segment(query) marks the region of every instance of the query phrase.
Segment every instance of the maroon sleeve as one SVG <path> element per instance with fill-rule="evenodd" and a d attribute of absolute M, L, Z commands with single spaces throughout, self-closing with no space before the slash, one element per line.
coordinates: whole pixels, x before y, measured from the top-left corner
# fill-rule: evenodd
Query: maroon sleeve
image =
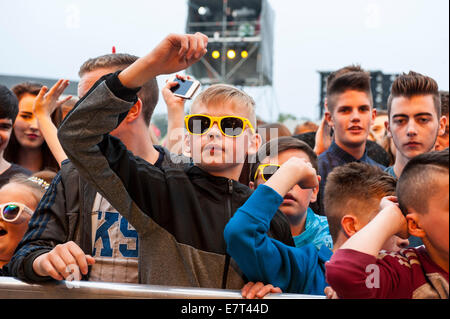
<path fill-rule="evenodd" d="M 397 254 L 383 254 L 378 259 L 370 255 L 350 249 L 338 249 L 326 265 L 326 278 L 328 283 L 335 291 L 340 298 L 360 299 L 385 298 L 412 298 L 412 281 L 410 268 L 407 259 Z"/>

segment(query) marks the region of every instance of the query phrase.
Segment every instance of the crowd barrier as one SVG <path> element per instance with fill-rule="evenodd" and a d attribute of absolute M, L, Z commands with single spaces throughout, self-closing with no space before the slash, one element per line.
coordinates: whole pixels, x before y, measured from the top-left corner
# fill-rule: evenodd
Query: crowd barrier
<path fill-rule="evenodd" d="M 230 299 L 241 299 L 241 293 L 237 290 L 231 290 L 198 288 L 180 287 L 133 284 L 79 281 L 66 281 L 52 282 L 40 284 L 29 284 L 12 277 L 0 277 L 0 299 L 108 299 L 112 299 L 116 298 L 125 299 Z M 264 299 L 323 299 L 323 296 L 281 293 L 267 295 Z"/>

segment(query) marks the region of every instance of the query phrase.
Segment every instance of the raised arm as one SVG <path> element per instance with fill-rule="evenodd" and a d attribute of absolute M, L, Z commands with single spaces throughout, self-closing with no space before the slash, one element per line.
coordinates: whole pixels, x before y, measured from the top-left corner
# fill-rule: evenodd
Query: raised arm
<path fill-rule="evenodd" d="M 61 100 L 59 98 L 69 84 L 69 81 L 60 79 L 50 90 L 45 86 L 42 87 L 34 102 L 33 108 L 33 112 L 38 120 L 40 130 L 53 155 L 61 168 L 61 162 L 68 158 L 67 157 L 57 137 L 57 129 L 51 118 L 51 114 L 64 103 L 71 99 L 72 96 L 68 96 Z"/>
<path fill-rule="evenodd" d="M 410 271 L 410 266 L 406 258 L 388 254 L 380 254 L 380 250 L 387 239 L 396 234 L 402 237 L 407 237 L 406 220 L 396 203 L 396 198 L 391 196 L 383 198 L 380 208 L 380 212 L 364 227 L 348 239 L 334 254 L 326 266 L 326 275 L 327 281 L 340 298 L 411 298 L 411 288 L 413 281 Z"/>
<path fill-rule="evenodd" d="M 153 49 L 150 53 L 138 60 L 119 74 L 119 79 L 124 86 L 130 88 L 135 88 L 140 87 L 153 78 L 162 74 L 171 74 L 186 69 L 191 65 L 199 61 L 207 51 L 207 47 L 208 37 L 198 32 L 193 35 L 188 34 L 184 35 L 172 34 L 169 35 Z"/>
<path fill-rule="evenodd" d="M 137 102 L 137 92 L 142 84 L 159 74 L 175 72 L 190 65 L 199 59 L 205 52 L 204 46 L 200 46 L 200 39 L 207 41 L 206 37 L 201 34 L 183 36 L 171 35 L 167 37 L 148 55 L 138 60 L 122 72 L 105 76 L 97 82 L 77 104 L 74 109 L 64 120 L 58 132 L 58 137 L 67 155 L 82 176 L 95 185 L 101 194 L 139 231 L 149 231 L 141 228 L 147 218 L 142 216 L 141 212 L 148 214 L 160 211 L 159 206 L 167 200 L 167 195 L 163 188 L 166 186 L 164 176 L 160 169 L 149 165 L 142 165 L 142 160 L 133 156 L 119 140 L 107 134 L 118 126 L 132 106 Z M 148 201 L 149 192 L 157 200 Z M 194 57 L 186 57 L 194 51 Z M 146 174 L 142 174 L 143 166 Z M 190 45 L 195 46 L 195 51 Z"/>
<path fill-rule="evenodd" d="M 322 256 L 313 245 L 307 245 L 301 248 L 287 246 L 278 241 L 268 237 L 267 232 L 269 228 L 270 221 L 283 201 L 283 197 L 295 184 L 299 183 L 304 187 L 312 188 L 318 186 L 318 179 L 314 169 L 301 159 L 292 158 L 281 166 L 266 184 L 259 186 L 249 199 L 235 214 L 226 226 L 224 234 L 227 245 L 227 250 L 231 257 L 236 260 L 239 266 L 250 281 L 258 281 L 280 287 L 283 291 L 310 294 L 322 294 L 326 285 L 324 272 L 319 263 L 325 261 L 326 256 Z"/>
<path fill-rule="evenodd" d="M 318 129 L 315 136 L 315 141 L 314 152 L 318 155 L 319 155 L 326 151 L 330 146 L 332 142 L 332 138 L 331 129 L 325 116 L 322 119 Z"/>
<path fill-rule="evenodd" d="M 185 103 L 185 99 L 175 96 L 171 90 L 171 88 L 175 87 L 179 83 L 172 81 L 167 81 L 166 85 L 162 88 L 162 95 L 167 106 L 168 124 L 166 143 L 165 147 L 171 152 L 175 154 L 181 154 L 183 150 L 184 134 L 184 116 L 185 114 L 184 109 Z M 186 76 L 177 75 L 178 78 L 183 79 L 190 79 L 190 77 Z"/>
<path fill-rule="evenodd" d="M 389 196 L 382 199 L 380 206 L 380 212 L 363 228 L 348 239 L 339 249 L 352 249 L 372 256 L 377 257 L 385 242 L 394 235 L 398 234 L 401 238 L 407 238 L 407 227 L 406 220 L 396 202 L 396 197 L 392 196 Z"/>

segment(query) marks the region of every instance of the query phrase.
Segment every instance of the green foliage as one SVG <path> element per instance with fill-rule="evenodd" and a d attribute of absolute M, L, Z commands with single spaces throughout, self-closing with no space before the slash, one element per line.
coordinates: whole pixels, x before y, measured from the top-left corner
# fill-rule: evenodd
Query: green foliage
<path fill-rule="evenodd" d="M 283 123 L 287 120 L 289 119 L 293 120 L 297 120 L 296 116 L 293 115 L 288 113 L 280 113 L 277 121 L 279 123 Z"/>

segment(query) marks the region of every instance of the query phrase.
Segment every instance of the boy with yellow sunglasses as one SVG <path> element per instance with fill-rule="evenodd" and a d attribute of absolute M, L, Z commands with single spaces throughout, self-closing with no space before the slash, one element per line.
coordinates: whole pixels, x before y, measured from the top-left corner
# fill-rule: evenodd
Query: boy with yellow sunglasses
<path fill-rule="evenodd" d="M 252 190 L 238 182 L 246 155 L 257 152 L 261 138 L 253 130 L 256 122 L 253 99 L 242 91 L 227 85 L 213 85 L 197 96 L 193 103 L 190 116 L 186 118 L 188 136 L 185 141 L 195 165 L 184 169 L 163 169 L 151 164 L 129 152 L 121 142 L 108 134 L 117 127 L 124 116 L 137 101 L 136 93 L 142 85 L 157 75 L 173 73 L 186 68 L 199 60 L 206 53 L 207 37 L 199 33 L 193 35 L 169 35 L 152 51 L 122 71 L 110 74 L 100 79 L 64 121 L 58 133 L 62 145 L 70 159 L 83 177 L 96 186 L 113 207 L 137 230 L 139 238 L 139 282 L 146 284 L 216 288 L 241 289 L 247 280 L 227 253 L 223 233 L 226 224 L 234 213 L 250 196 Z M 270 231 L 273 237 L 293 246 L 288 223 L 280 211 L 273 222 Z"/>

